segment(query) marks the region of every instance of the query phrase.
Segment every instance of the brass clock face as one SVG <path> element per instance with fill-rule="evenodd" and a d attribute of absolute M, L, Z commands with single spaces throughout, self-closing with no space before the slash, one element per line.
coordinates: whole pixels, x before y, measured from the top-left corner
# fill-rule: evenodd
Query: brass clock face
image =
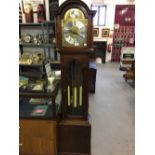
<path fill-rule="evenodd" d="M 86 20 L 82 11 L 76 8 L 72 8 L 74 9 L 70 9 L 65 13 L 64 18 L 63 20 L 62 18 L 62 45 L 65 46 L 69 47 L 76 46 L 84 47 L 87 46 L 87 18 Z"/>

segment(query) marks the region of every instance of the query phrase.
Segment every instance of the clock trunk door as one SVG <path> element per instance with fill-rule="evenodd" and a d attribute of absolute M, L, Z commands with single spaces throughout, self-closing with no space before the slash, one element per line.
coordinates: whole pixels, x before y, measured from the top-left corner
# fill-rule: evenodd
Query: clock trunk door
<path fill-rule="evenodd" d="M 88 96 L 87 91 L 88 81 L 89 81 L 87 78 L 89 73 L 87 67 L 86 67 L 87 65 L 86 64 L 82 64 L 80 60 L 73 59 L 68 61 L 63 66 L 62 75 L 62 79 L 66 79 L 63 81 L 62 82 L 63 86 L 62 87 L 64 88 L 62 92 L 63 92 L 63 96 L 62 100 L 63 100 L 65 104 L 61 105 L 63 106 L 63 112 L 65 117 L 70 118 L 86 118 L 87 120 L 88 102 L 87 100 Z"/>

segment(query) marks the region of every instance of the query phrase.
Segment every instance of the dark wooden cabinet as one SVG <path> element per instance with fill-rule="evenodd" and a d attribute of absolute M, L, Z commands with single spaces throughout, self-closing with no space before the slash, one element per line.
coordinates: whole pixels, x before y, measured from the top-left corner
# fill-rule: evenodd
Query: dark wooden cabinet
<path fill-rule="evenodd" d="M 94 46 L 94 53 L 95 59 L 97 57 L 101 57 L 102 59 L 102 63 L 105 63 L 106 59 L 106 55 L 107 43 L 106 41 L 95 41 L 93 42 Z"/>
<path fill-rule="evenodd" d="M 20 155 L 56 155 L 56 123 L 55 121 L 45 120 L 26 120 L 22 119 L 19 123 L 20 126 L 19 131 L 19 151 Z"/>

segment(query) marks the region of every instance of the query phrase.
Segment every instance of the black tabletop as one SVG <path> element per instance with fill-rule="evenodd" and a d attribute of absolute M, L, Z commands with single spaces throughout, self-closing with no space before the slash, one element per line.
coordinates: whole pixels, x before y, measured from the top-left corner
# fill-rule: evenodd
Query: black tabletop
<path fill-rule="evenodd" d="M 46 112 L 45 115 L 41 116 L 34 116 L 33 117 L 32 112 L 35 108 L 35 107 L 39 105 L 40 104 L 35 105 L 37 104 L 33 104 L 29 103 L 29 99 L 27 98 L 23 99 L 20 99 L 19 108 L 19 118 L 22 119 L 50 119 L 50 120 L 54 119 L 53 107 L 52 105 L 47 105 L 47 107 L 48 107 Z M 42 105 L 41 103 L 40 105 Z"/>

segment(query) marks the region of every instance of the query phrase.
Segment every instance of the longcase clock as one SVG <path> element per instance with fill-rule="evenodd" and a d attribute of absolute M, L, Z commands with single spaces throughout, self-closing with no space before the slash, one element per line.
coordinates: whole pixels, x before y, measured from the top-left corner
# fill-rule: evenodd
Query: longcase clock
<path fill-rule="evenodd" d="M 89 60 L 91 55 L 93 51 L 93 26 L 92 22 L 95 11 L 90 10 L 87 5 L 83 2 L 79 0 L 68 0 L 63 3 L 58 10 L 56 14 L 56 43 L 57 49 L 60 53 L 61 63 L 61 77 L 62 99 L 62 103 L 61 107 L 62 113 L 62 119 L 58 126 L 58 154 L 63 155 L 81 155 L 86 154 L 90 155 L 91 126 L 89 121 L 88 112 L 88 108 L 89 78 Z"/>

